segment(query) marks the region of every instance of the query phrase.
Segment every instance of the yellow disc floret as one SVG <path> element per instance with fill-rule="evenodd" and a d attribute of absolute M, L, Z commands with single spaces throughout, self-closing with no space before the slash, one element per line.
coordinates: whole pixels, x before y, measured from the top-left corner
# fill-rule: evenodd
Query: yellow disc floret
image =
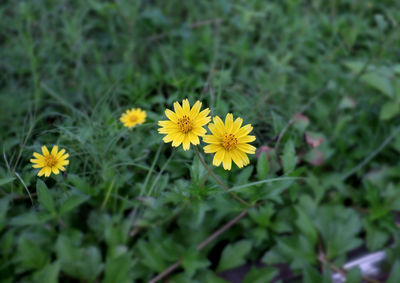
<path fill-rule="evenodd" d="M 250 124 L 246 125 L 242 127 L 243 120 L 240 117 L 233 121 L 233 115 L 229 113 L 225 119 L 225 124 L 217 115 L 208 126 L 212 134 L 203 137 L 204 142 L 209 143 L 204 149 L 206 153 L 215 153 L 213 161 L 213 165 L 218 166 L 222 163 L 225 170 L 231 170 L 232 161 L 240 168 L 249 164 L 250 162 L 248 156 L 245 154 L 254 154 L 256 149 L 256 148 L 248 143 L 256 140 L 255 136 L 249 135 L 253 128 Z"/>
<path fill-rule="evenodd" d="M 210 111 L 208 108 L 204 110 L 200 111 L 202 103 L 198 100 L 191 108 L 188 100 L 184 99 L 181 107 L 181 104 L 177 102 L 174 103 L 174 112 L 168 109 L 164 110 L 168 120 L 158 122 L 159 127 L 158 132 L 161 134 L 167 134 L 163 139 L 166 143 L 172 142 L 172 147 L 177 147 L 182 144 L 184 151 L 189 150 L 190 144 L 197 145 L 200 143 L 198 136 L 205 136 L 206 130 L 202 127 L 209 123 L 211 119 L 209 116 Z"/>
<path fill-rule="evenodd" d="M 128 110 L 124 113 L 122 115 L 120 118 L 120 120 L 123 124 L 126 127 L 131 129 L 137 125 L 143 124 L 145 122 L 146 118 L 146 112 L 140 108 L 133 108 Z"/>
<path fill-rule="evenodd" d="M 53 147 L 50 153 L 46 146 L 42 146 L 42 154 L 35 152 L 33 154 L 36 159 L 29 160 L 33 163 L 33 168 L 41 168 L 37 175 L 39 176 L 45 175 L 45 177 L 49 177 L 51 173 L 58 174 L 62 171 L 66 170 L 64 166 L 69 165 L 69 160 L 67 160 L 70 154 L 65 153 L 65 149 L 58 151 L 58 146 L 53 146 Z"/>

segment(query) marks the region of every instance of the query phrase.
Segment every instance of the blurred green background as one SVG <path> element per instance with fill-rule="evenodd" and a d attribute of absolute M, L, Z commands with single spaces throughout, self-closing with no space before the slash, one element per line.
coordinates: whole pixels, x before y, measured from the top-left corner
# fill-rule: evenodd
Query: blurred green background
<path fill-rule="evenodd" d="M 400 1 L 301 0 L 267 1 L 262 0 L 168 1 L 65 1 L 38 0 L 34 1 L 1 1 L 0 6 L 0 126 L 1 146 L 0 175 L 0 282 L 146 282 L 180 259 L 183 264 L 168 276 L 168 282 L 267 282 L 282 275 L 276 263 L 285 263 L 292 272 L 290 282 L 330 282 L 333 265 L 338 266 L 358 255 L 385 249 L 388 257 L 384 272 L 390 277 L 388 282 L 400 282 L 400 237 L 398 228 L 400 204 L 400 32 Z M 231 172 L 213 168 L 219 177 L 240 196 L 254 205 L 242 219 L 200 251 L 195 250 L 198 244 L 240 213 L 245 208 L 229 196 L 206 174 L 192 151 L 171 148 L 157 132 L 157 121 L 164 118 L 164 109 L 185 98 L 193 103 L 198 99 L 217 116 L 232 112 L 254 126 L 259 157 L 251 155 L 251 165 L 241 170 L 235 166 Z M 56 143 L 71 154 L 66 174 L 39 179 L 29 161 L 33 152 Z M 129 132 L 118 120 L 123 111 L 132 107 L 140 107 L 147 111 L 147 122 Z M 348 282 L 361 282 L 361 272 L 356 267 L 349 272 Z M 230 271 L 244 264 L 246 268 L 232 278 Z"/>

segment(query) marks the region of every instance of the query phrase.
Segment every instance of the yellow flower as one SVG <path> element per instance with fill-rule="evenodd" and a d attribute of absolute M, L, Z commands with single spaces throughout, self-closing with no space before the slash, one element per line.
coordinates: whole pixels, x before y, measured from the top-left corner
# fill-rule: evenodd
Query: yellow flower
<path fill-rule="evenodd" d="M 134 108 L 127 110 L 125 113 L 124 112 L 120 118 L 120 120 L 123 124 L 126 127 L 130 128 L 130 129 L 136 126 L 144 123 L 146 118 L 146 112 L 140 108 Z"/>
<path fill-rule="evenodd" d="M 58 146 L 53 146 L 50 154 L 46 146 L 42 146 L 42 151 L 43 155 L 35 152 L 34 151 L 33 156 L 37 159 L 32 159 L 29 161 L 33 163 L 33 168 L 41 168 L 37 175 L 39 176 L 45 175 L 45 177 L 49 177 L 51 173 L 58 174 L 62 171 L 66 170 L 64 166 L 69 165 L 69 160 L 65 160 L 70 156 L 67 152 L 65 155 L 65 149 L 58 151 Z"/>
<path fill-rule="evenodd" d="M 172 147 L 178 147 L 181 143 L 185 151 L 190 149 L 190 144 L 198 145 L 200 142 L 198 137 L 206 135 L 206 130 L 202 127 L 209 123 L 211 119 L 208 115 L 211 112 L 208 108 L 200 112 L 202 103 L 198 100 L 191 109 L 188 99 L 183 99 L 182 106 L 177 102 L 174 103 L 174 112 L 168 109 L 165 110 L 165 114 L 169 120 L 165 121 L 159 121 L 158 124 L 161 127 L 157 130 L 161 134 L 167 134 L 163 139 L 165 143 L 172 142 Z"/>
<path fill-rule="evenodd" d="M 225 170 L 231 170 L 232 160 L 234 161 L 239 168 L 248 165 L 250 162 L 246 154 L 254 154 L 256 149 L 254 146 L 248 144 L 256 139 L 255 136 L 247 135 L 252 131 L 253 127 L 249 124 L 242 127 L 243 119 L 237 118 L 234 122 L 232 113 L 228 113 L 225 119 L 225 123 L 217 116 L 213 118 L 213 123 L 210 123 L 208 127 L 213 135 L 207 135 L 203 137 L 203 141 L 210 144 L 204 147 L 205 153 L 215 153 L 213 161 L 213 165 L 218 166 L 222 163 Z"/>

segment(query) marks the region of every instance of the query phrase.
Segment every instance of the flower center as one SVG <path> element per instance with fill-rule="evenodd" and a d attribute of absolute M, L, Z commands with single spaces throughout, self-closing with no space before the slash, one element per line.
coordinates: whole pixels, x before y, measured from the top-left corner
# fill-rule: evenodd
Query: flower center
<path fill-rule="evenodd" d="M 179 129 L 184 133 L 188 133 L 191 129 L 192 131 L 192 124 L 190 118 L 188 116 L 184 115 L 182 118 L 178 119 L 178 122 L 177 122 Z"/>
<path fill-rule="evenodd" d="M 138 120 L 137 116 L 133 115 L 129 117 L 130 122 L 134 122 L 133 123 L 137 121 Z"/>
<path fill-rule="evenodd" d="M 55 165 L 57 163 L 57 159 L 52 155 L 49 155 L 45 157 L 45 161 L 47 166 L 51 167 Z"/>
<path fill-rule="evenodd" d="M 238 142 L 238 140 L 235 135 L 230 133 L 231 134 L 225 134 L 222 140 L 222 145 L 227 151 L 231 150 L 235 148 Z"/>

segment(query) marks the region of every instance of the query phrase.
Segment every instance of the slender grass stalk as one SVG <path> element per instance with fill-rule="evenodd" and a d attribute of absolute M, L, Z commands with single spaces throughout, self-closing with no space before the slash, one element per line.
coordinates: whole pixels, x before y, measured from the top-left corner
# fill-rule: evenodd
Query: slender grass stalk
<path fill-rule="evenodd" d="M 106 206 L 109 199 L 109 198 L 114 186 L 115 179 L 114 178 L 108 188 L 106 195 L 101 206 L 102 211 Z"/>
<path fill-rule="evenodd" d="M 225 224 L 221 227 L 199 244 L 197 246 L 197 251 L 200 251 L 222 234 L 235 224 L 246 215 L 247 215 L 248 211 L 247 209 L 244 209 L 241 213 L 227 223 Z M 179 267 L 182 263 L 183 259 L 179 259 L 179 260 L 170 266 L 160 273 L 155 277 L 148 282 L 150 283 L 155 283 L 163 279 Z"/>
<path fill-rule="evenodd" d="M 248 207 L 252 207 L 253 205 L 244 200 L 231 191 L 230 192 L 230 188 L 225 185 L 215 174 L 208 166 L 205 162 L 200 153 L 196 145 L 194 147 L 196 154 L 203 166 L 209 174 L 210 175 L 211 175 L 220 186 L 234 198 L 241 203 Z"/>

